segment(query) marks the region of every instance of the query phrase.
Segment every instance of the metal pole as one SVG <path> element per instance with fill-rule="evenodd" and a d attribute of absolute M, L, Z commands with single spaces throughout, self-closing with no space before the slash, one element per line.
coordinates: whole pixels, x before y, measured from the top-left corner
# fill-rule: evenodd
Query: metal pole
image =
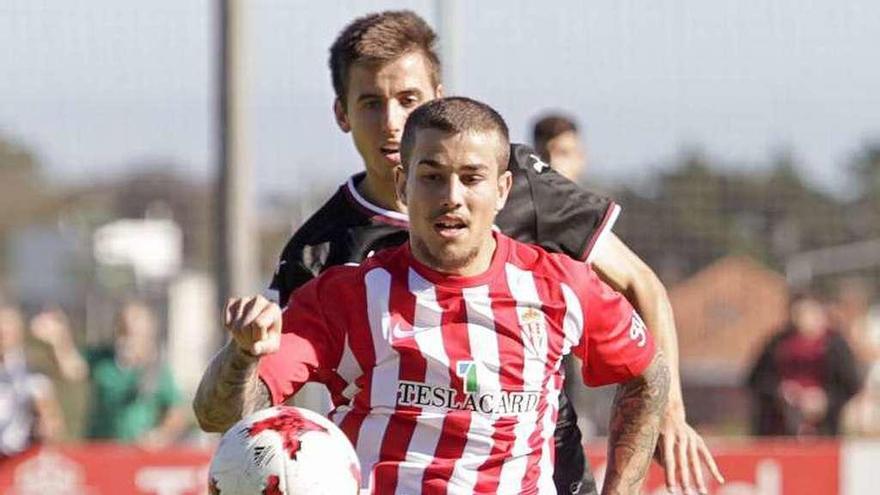
<path fill-rule="evenodd" d="M 436 0 L 435 5 L 441 62 L 444 87 L 446 95 L 452 95 L 460 89 L 457 72 L 459 59 L 459 43 L 458 0 Z"/>
<path fill-rule="evenodd" d="M 219 55 L 218 74 L 218 159 L 219 163 L 218 186 L 218 243 L 217 247 L 218 285 L 218 295 L 221 305 L 230 296 L 251 294 L 256 288 L 256 264 L 254 254 L 254 233 L 258 230 L 253 227 L 251 211 L 251 170 L 246 151 L 244 108 L 244 83 L 245 74 L 243 0 L 218 0 Z"/>

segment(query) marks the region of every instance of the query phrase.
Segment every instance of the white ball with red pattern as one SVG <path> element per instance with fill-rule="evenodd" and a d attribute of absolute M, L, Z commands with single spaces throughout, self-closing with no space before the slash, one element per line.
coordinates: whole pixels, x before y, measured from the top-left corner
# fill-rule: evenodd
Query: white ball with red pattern
<path fill-rule="evenodd" d="M 360 467 L 355 451 L 346 436 L 328 419 L 310 410 L 287 406 L 277 406 L 256 412 L 238 422 L 224 434 L 212 460 L 209 472 L 209 492 L 213 495 L 357 495 L 360 483 Z"/>

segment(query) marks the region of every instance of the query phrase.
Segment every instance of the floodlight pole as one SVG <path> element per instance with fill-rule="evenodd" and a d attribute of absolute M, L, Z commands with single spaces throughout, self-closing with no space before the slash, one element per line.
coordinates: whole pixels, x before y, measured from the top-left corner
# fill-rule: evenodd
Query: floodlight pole
<path fill-rule="evenodd" d="M 451 95 L 460 90 L 457 70 L 459 63 L 459 37 L 460 27 L 458 11 L 459 9 L 458 0 L 435 0 L 435 11 L 444 85 L 445 93 Z"/>
<path fill-rule="evenodd" d="M 256 289 L 257 269 L 254 255 L 255 235 L 257 231 L 253 223 L 251 192 L 252 172 L 246 151 L 244 107 L 245 93 L 244 83 L 245 67 L 243 0 L 217 0 L 219 60 L 217 78 L 218 83 L 217 94 L 217 139 L 219 170 L 217 186 L 218 210 L 217 264 L 218 270 L 218 298 L 221 305 L 231 296 L 252 294 Z"/>

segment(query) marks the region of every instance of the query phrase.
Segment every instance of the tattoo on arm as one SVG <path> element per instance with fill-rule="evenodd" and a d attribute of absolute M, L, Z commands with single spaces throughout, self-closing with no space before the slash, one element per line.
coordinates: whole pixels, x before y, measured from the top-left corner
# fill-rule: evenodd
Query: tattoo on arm
<path fill-rule="evenodd" d="M 271 405 L 269 391 L 257 374 L 259 359 L 243 353 L 233 342 L 230 342 L 214 356 L 199 385 L 193 404 L 195 414 L 202 429 L 211 432 L 224 432 L 241 418 L 253 412 Z"/>
<path fill-rule="evenodd" d="M 642 375 L 619 386 L 614 401 L 609 436 L 607 469 L 602 494 L 634 494 L 639 492 L 656 446 L 662 413 L 665 409 L 670 385 L 670 372 L 663 353 L 658 350 L 651 363 Z"/>

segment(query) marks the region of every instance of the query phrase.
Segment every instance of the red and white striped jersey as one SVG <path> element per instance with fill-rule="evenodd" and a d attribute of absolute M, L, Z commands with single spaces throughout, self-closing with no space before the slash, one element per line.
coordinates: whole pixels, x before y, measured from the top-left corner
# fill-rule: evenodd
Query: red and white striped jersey
<path fill-rule="evenodd" d="M 583 359 L 583 377 L 590 386 L 622 382 L 642 373 L 652 359 L 655 347 L 643 323 L 626 300 L 599 280 L 586 264 L 496 235 L 497 247 L 489 270 L 475 277 L 445 276 L 414 260 L 408 244 L 380 252 L 360 265 L 334 267 L 295 292 L 284 314 L 282 350 L 260 360 L 260 375 L 277 405 L 293 395 L 305 381 L 324 382 L 338 407 L 330 415 L 353 442 L 360 459 L 365 487 L 376 494 L 552 494 L 557 399 L 563 380 L 561 357 L 571 352 Z"/>

